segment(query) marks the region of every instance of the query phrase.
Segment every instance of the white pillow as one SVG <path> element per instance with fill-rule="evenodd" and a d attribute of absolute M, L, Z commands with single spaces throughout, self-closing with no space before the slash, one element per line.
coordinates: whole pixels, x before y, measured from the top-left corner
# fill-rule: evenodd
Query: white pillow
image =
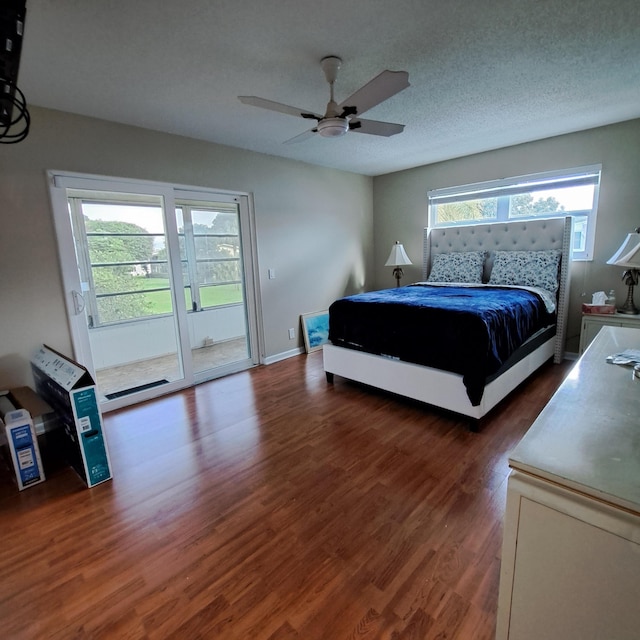
<path fill-rule="evenodd" d="M 450 282 L 473 283 L 482 283 L 482 276 L 485 258 L 486 258 L 486 251 L 471 251 L 467 252 L 455 252 L 436 254 L 434 257 L 430 273 L 427 280 L 429 282 Z"/>
<path fill-rule="evenodd" d="M 495 251 L 493 266 L 488 284 L 505 285 L 518 285 L 542 288 L 554 294 L 558 288 L 558 270 L 561 254 L 561 250 L 541 250 L 537 251 Z"/>

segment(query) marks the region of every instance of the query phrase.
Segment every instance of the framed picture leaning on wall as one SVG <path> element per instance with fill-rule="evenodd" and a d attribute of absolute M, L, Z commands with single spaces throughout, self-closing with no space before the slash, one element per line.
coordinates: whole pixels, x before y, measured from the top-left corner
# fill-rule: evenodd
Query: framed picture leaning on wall
<path fill-rule="evenodd" d="M 326 310 L 301 315 L 301 322 L 306 352 L 308 353 L 322 349 L 322 345 L 328 342 L 329 326 L 329 312 Z"/>

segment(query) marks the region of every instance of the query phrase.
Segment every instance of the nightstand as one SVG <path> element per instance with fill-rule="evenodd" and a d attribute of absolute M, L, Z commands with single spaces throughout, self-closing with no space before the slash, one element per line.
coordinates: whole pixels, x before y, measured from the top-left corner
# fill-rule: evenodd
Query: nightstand
<path fill-rule="evenodd" d="M 635 328 L 640 329 L 640 315 L 632 315 L 616 313 L 614 314 L 583 314 L 582 318 L 579 350 L 579 354 L 582 354 L 603 326 L 613 326 Z"/>

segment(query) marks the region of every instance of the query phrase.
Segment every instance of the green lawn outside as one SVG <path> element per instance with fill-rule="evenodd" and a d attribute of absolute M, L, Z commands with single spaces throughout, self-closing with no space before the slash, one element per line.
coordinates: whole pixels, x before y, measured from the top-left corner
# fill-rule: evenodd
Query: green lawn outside
<path fill-rule="evenodd" d="M 237 284 L 201 287 L 200 292 L 202 308 L 206 308 L 228 304 L 239 303 L 243 302 L 241 285 Z M 145 294 L 145 299 L 151 304 L 150 315 L 172 313 L 172 307 L 169 289 L 164 291 L 152 291 Z M 168 279 L 158 278 L 143 278 L 144 290 L 169 287 L 169 283 Z M 185 288 L 185 306 L 188 311 L 191 311 L 191 302 L 189 290 Z"/>

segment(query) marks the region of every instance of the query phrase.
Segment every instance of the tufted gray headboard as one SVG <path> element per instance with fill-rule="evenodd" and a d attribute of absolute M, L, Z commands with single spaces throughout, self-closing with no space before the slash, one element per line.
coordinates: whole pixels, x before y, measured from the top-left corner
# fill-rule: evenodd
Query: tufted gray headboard
<path fill-rule="evenodd" d="M 484 282 L 488 281 L 493 261 L 493 252 L 497 250 L 537 250 L 558 249 L 562 251 L 559 279 L 557 314 L 556 342 L 554 352 L 554 362 L 561 362 L 564 353 L 566 334 L 566 319 L 568 308 L 571 236 L 571 217 L 557 218 L 491 223 L 468 226 L 424 229 L 423 280 L 427 279 L 434 255 L 442 253 L 483 250 L 489 252 L 485 265 Z"/>

